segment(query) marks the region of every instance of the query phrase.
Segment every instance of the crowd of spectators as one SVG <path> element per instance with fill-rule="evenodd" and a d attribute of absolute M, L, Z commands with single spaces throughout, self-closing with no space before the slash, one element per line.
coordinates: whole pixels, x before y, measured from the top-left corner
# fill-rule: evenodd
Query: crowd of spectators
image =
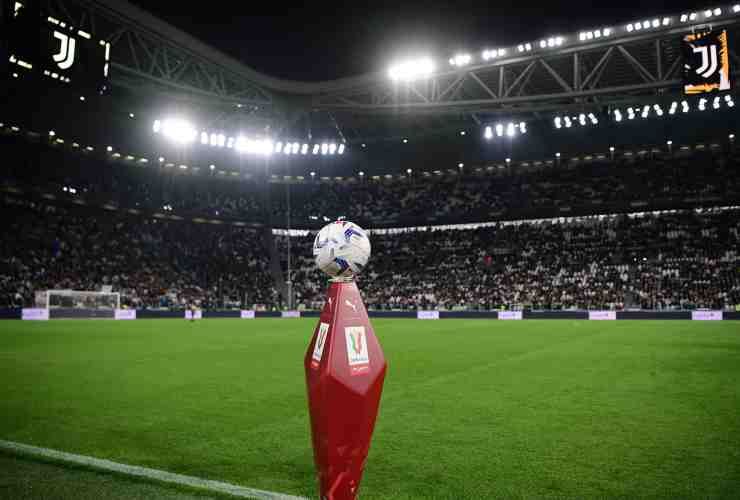
<path fill-rule="evenodd" d="M 279 225 L 288 219 L 287 191 L 290 191 L 290 219 L 298 224 L 342 216 L 367 226 L 408 222 L 412 220 L 479 221 L 495 220 L 503 214 L 530 218 L 543 212 L 570 213 L 592 213 L 624 208 L 697 204 L 715 205 L 737 200 L 740 189 L 740 152 L 729 150 L 709 150 L 654 154 L 577 162 L 564 159 L 557 164 L 531 163 L 504 168 L 481 166 L 426 176 L 416 168 L 410 176 L 346 178 L 342 180 L 306 180 L 289 184 L 221 174 L 205 169 L 196 173 L 154 163 L 146 165 L 120 160 L 114 163 L 104 163 L 97 157 L 44 146 L 34 155 L 23 155 L 29 145 L 10 142 L 6 152 L 24 160 L 10 163 L 0 174 L 0 184 L 64 196 L 63 187 L 75 187 L 75 195 L 98 203 L 160 211 L 165 207 L 178 214 L 266 223 L 268 214 Z M 264 209 L 269 191 L 270 210 Z"/>
<path fill-rule="evenodd" d="M 34 306 L 36 292 L 47 290 L 72 290 L 95 291 L 106 285 L 121 293 L 123 305 L 138 308 L 182 308 L 188 305 L 198 305 L 205 308 L 228 307 L 268 307 L 278 302 L 269 269 L 269 253 L 264 250 L 262 235 L 251 229 L 229 226 L 175 222 L 98 212 L 74 211 L 56 206 L 23 202 L 12 203 L 7 199 L 0 207 L 4 216 L 4 236 L 0 242 L 0 307 Z"/>
<path fill-rule="evenodd" d="M 636 307 L 648 309 L 731 308 L 740 303 L 740 210 L 730 210 L 701 214 L 691 211 L 654 215 L 601 217 L 500 224 L 474 229 L 446 229 L 372 235 L 373 255 L 366 270 L 358 279 L 368 307 L 379 309 L 490 309 L 517 307 L 540 309 L 618 309 Z M 326 277 L 314 268 L 310 254 L 311 240 L 310 235 L 291 246 L 305 250 L 298 259 L 294 277 L 298 303 L 308 308 L 320 308 L 324 300 Z"/>

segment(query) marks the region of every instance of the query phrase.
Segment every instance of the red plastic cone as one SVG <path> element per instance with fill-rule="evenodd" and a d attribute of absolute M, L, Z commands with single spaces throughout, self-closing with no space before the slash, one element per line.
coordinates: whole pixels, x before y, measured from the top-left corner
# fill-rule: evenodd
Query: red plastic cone
<path fill-rule="evenodd" d="M 355 282 L 331 282 L 327 300 L 304 360 L 315 463 L 319 477 L 321 498 L 330 500 L 356 499 L 378 411 L 387 364 L 380 345 L 374 333 Z"/>

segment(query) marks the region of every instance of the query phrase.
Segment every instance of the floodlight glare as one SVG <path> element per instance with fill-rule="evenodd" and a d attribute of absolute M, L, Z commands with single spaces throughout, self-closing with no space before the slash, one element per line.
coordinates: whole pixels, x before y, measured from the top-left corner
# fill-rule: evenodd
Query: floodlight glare
<path fill-rule="evenodd" d="M 159 133 L 161 130 L 161 121 L 159 120 L 155 120 L 153 124 L 153 132 L 155 133 Z"/>
<path fill-rule="evenodd" d="M 301 153 L 302 155 L 306 155 L 308 152 L 309 145 L 305 143 L 301 146 Z"/>
<path fill-rule="evenodd" d="M 275 145 L 274 151 L 275 153 L 279 153 L 282 152 L 283 144 L 282 142 L 277 142 Z"/>
<path fill-rule="evenodd" d="M 562 127 L 561 118 L 558 116 L 554 118 L 554 122 L 557 129 L 563 128 Z"/>
<path fill-rule="evenodd" d="M 458 54 L 449 60 L 451 65 L 459 67 L 467 65 L 471 62 L 472 59 L 470 54 Z"/>
<path fill-rule="evenodd" d="M 320 149 L 320 145 L 318 144 L 314 144 L 312 152 L 313 155 L 317 155 L 318 154 Z"/>
<path fill-rule="evenodd" d="M 330 155 L 334 155 L 335 154 L 337 149 L 337 145 L 335 143 L 331 143 L 329 146 L 329 153 Z"/>
<path fill-rule="evenodd" d="M 508 137 L 514 137 L 515 133 L 515 128 L 513 123 L 509 123 L 507 126 L 507 128 L 506 133 Z"/>
<path fill-rule="evenodd" d="M 338 146 L 338 151 L 337 151 L 339 155 L 340 155 L 344 154 L 345 150 L 345 145 L 346 144 L 342 143 Z"/>
<path fill-rule="evenodd" d="M 504 133 L 504 126 L 501 124 L 497 124 L 496 127 L 496 134 L 498 137 L 502 137 Z"/>
<path fill-rule="evenodd" d="M 740 13 L 740 4 L 737 4 L 733 6 L 733 12 L 736 13 Z"/>
<path fill-rule="evenodd" d="M 212 163 L 209 167 L 209 168 L 211 171 L 215 170 L 215 165 L 213 164 Z"/>
<path fill-rule="evenodd" d="M 484 130 L 484 138 L 488 140 L 492 139 L 493 135 L 492 127 L 488 126 L 486 126 Z"/>
<path fill-rule="evenodd" d="M 326 155 L 328 151 L 328 144 L 324 143 L 322 143 L 321 146 L 321 153 L 322 155 Z"/>
<path fill-rule="evenodd" d="M 410 175 L 412 173 L 412 169 L 408 168 L 406 171 L 406 173 Z"/>
<path fill-rule="evenodd" d="M 435 68 L 434 62 L 429 58 L 420 58 L 422 59 L 417 59 L 399 62 L 393 65 L 389 68 L 388 74 L 391 80 L 396 81 L 408 82 L 422 78 L 427 78 L 434 72 Z"/>
<path fill-rule="evenodd" d="M 161 126 L 162 134 L 166 137 L 175 142 L 183 144 L 193 142 L 198 134 L 195 129 L 190 123 L 185 120 L 179 119 L 167 119 L 162 122 Z"/>

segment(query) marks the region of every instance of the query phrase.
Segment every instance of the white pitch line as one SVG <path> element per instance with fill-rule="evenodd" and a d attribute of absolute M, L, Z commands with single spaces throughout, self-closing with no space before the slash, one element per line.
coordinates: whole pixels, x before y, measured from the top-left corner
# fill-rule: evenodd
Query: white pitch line
<path fill-rule="evenodd" d="M 224 482 L 210 480 L 143 467 L 129 465 L 82 455 L 75 454 L 8 441 L 0 440 L 0 448 L 21 455 L 31 455 L 71 464 L 84 466 L 98 471 L 113 472 L 130 476 L 152 479 L 161 482 L 187 486 L 199 489 L 228 494 L 236 497 L 263 500 L 306 500 L 305 498 L 267 491 L 248 488 Z"/>

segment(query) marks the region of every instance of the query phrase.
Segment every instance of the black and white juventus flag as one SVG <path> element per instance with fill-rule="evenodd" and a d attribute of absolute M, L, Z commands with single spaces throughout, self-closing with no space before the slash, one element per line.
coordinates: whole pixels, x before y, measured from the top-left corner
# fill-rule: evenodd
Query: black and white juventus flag
<path fill-rule="evenodd" d="M 711 31 L 686 35 L 683 42 L 684 64 L 684 90 L 686 94 L 697 94 L 718 91 L 731 90 L 728 34 L 726 30 L 718 32 Z"/>

